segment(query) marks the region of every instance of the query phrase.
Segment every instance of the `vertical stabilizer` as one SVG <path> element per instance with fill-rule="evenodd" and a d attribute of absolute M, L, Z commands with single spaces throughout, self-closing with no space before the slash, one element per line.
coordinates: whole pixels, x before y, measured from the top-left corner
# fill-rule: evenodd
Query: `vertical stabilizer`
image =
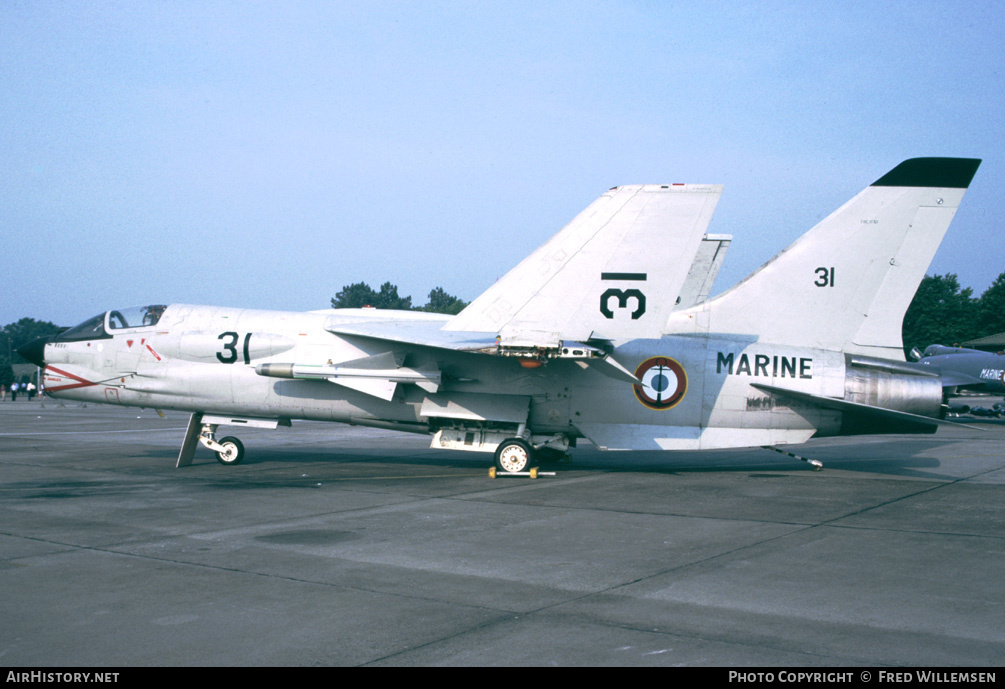
<path fill-rule="evenodd" d="M 714 332 L 750 336 L 760 341 L 837 350 L 903 361 L 901 330 L 903 317 L 981 160 L 950 158 L 918 158 L 905 161 L 876 181 L 735 287 L 703 305 L 672 315 L 668 323 L 668 332 Z"/>

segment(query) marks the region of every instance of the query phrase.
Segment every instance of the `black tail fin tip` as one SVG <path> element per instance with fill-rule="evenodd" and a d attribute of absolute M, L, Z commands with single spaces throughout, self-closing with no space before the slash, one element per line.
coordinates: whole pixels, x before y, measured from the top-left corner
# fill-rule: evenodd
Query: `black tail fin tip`
<path fill-rule="evenodd" d="M 967 188 L 981 163 L 980 159 L 930 157 L 932 158 L 915 158 L 904 161 L 876 181 L 872 186 L 933 187 L 946 188 Z"/>

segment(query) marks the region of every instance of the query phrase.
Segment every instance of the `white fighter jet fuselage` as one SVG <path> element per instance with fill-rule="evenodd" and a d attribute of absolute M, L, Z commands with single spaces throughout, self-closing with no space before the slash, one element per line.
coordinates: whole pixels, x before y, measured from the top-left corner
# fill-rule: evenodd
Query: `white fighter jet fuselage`
<path fill-rule="evenodd" d="M 498 468 L 523 472 L 541 454 L 564 451 L 584 437 L 602 449 L 686 450 L 801 443 L 814 436 L 885 432 L 933 432 L 942 414 L 942 384 L 937 374 L 904 364 L 899 330 L 904 313 L 979 163 L 973 159 L 907 160 L 869 187 L 740 284 L 712 300 L 704 300 L 729 237 L 704 234 L 722 187 L 706 185 L 654 185 L 613 188 L 456 317 L 362 308 L 295 313 L 174 304 L 107 311 L 56 337 L 21 349 L 26 356 L 43 364 L 46 393 L 59 398 L 193 412 L 178 465 L 190 463 L 197 438 L 227 464 L 240 461 L 244 449 L 236 438 L 214 439 L 217 425 L 283 426 L 299 419 L 330 421 L 431 434 L 433 447 L 494 452 Z"/>

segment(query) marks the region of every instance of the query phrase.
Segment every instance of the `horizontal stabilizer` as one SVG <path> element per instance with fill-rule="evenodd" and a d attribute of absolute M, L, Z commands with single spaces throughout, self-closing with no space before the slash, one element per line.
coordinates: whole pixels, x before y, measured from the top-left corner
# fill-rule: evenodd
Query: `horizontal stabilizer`
<path fill-rule="evenodd" d="M 852 412 L 883 420 L 902 423 L 908 425 L 930 427 L 923 432 L 934 432 L 938 425 L 972 427 L 946 420 L 849 401 L 843 399 L 831 398 L 769 385 L 757 383 L 751 383 L 752 387 L 777 395 L 789 397 L 813 404 L 820 407 L 845 412 Z"/>

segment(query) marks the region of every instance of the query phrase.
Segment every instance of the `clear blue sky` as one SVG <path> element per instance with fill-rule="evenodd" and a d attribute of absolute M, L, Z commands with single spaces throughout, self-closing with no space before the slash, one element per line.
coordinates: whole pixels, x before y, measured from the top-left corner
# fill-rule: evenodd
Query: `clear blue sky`
<path fill-rule="evenodd" d="M 612 185 L 693 181 L 726 185 L 709 231 L 735 235 L 715 292 L 730 286 L 903 159 L 922 155 L 976 157 L 985 159 L 929 272 L 954 273 L 979 296 L 1005 268 L 1002 219 L 1005 214 L 1005 3 L 992 2 L 445 2 L 8 2 L 0 3 L 0 230 L 2 246 L 0 325 L 28 316 L 69 326 L 110 307 L 179 302 L 294 310 L 325 308 L 342 285 L 390 280 L 419 304 L 436 285 L 470 301 Z"/>

